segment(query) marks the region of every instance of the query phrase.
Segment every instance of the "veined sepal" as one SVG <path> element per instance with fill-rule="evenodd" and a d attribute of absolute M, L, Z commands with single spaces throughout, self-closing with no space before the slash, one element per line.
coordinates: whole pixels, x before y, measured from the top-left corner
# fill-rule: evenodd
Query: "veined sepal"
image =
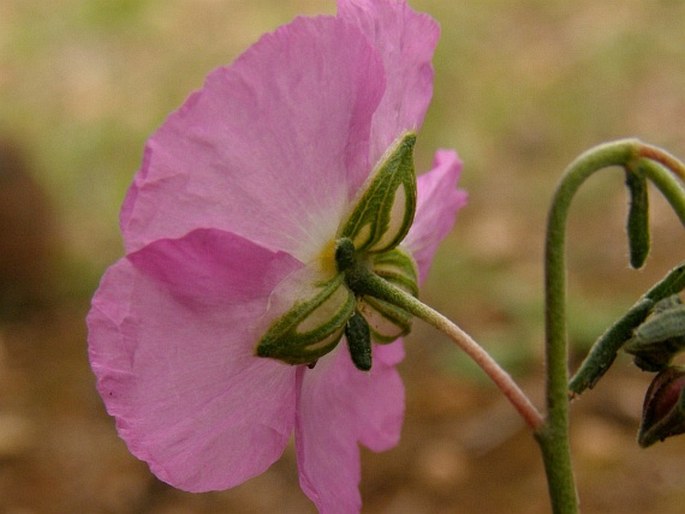
<path fill-rule="evenodd" d="M 258 356 L 275 358 L 290 364 L 310 364 L 333 349 L 339 342 L 343 335 L 347 323 L 354 312 L 356 301 L 354 294 L 346 287 L 343 274 L 338 274 L 328 282 L 319 284 L 311 298 L 298 301 L 272 324 L 257 345 L 256 352 Z"/>
<path fill-rule="evenodd" d="M 412 316 L 403 309 L 388 302 L 367 296 L 359 299 L 357 308 L 366 320 L 370 328 L 372 338 L 376 343 L 384 344 L 392 342 L 398 338 L 408 334 L 411 330 L 412 320 Z"/>
<path fill-rule="evenodd" d="M 374 341 L 381 344 L 389 343 L 410 332 L 412 324 L 412 315 L 402 308 L 389 302 L 365 294 L 358 302 L 358 309 L 367 321 Z M 390 251 L 372 256 L 371 267 L 374 273 L 390 283 L 414 296 L 418 296 L 418 274 L 416 264 L 411 256 L 398 247 Z"/>
<path fill-rule="evenodd" d="M 418 269 L 416 263 L 412 257 L 402 249 L 398 247 L 390 251 L 373 255 L 371 265 L 373 272 L 396 286 L 401 288 L 408 292 L 417 298 L 419 292 L 418 283 Z"/>
<path fill-rule="evenodd" d="M 413 150 L 416 139 L 415 133 L 407 132 L 397 139 L 383 156 L 363 187 L 351 213 L 342 227 L 339 236 L 349 238 L 358 252 L 384 252 L 394 248 L 406 235 L 413 221 L 416 208 L 417 185 L 413 157 Z"/>

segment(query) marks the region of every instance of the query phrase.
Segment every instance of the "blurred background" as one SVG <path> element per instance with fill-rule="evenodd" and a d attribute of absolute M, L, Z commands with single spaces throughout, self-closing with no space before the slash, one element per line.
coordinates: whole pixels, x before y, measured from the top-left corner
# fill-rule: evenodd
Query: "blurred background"
<path fill-rule="evenodd" d="M 126 188 L 139 165 L 146 139 L 214 67 L 229 63 L 261 35 L 301 14 L 334 13 L 334 0 L 4 0 L 0 4 L 0 512 L 11 514 L 74 513 L 315 513 L 299 489 L 292 450 L 263 475 L 231 491 L 198 495 L 179 492 L 157 481 L 125 448 L 97 396 L 86 356 L 84 316 L 103 270 L 122 255 L 117 216 Z M 462 184 L 471 198 L 442 249 L 422 293 L 423 299 L 456 321 L 488 347 L 540 405 L 542 386 L 542 248 L 546 209 L 562 170 L 579 152 L 607 140 L 636 136 L 685 157 L 685 2 L 678 0 L 528 0 L 510 1 L 413 0 L 411 5 L 434 16 L 444 29 L 435 60 L 435 96 L 418 144 L 417 169 L 428 169 L 435 147 L 456 147 L 465 162 Z M 382 455 L 364 451 L 362 490 L 365 514 L 549 513 L 544 475 L 535 444 L 512 409 L 443 336 L 417 322 L 402 369 L 407 389 L 406 423 L 400 446 Z M 597 388 L 572 405 L 572 431 L 576 470 L 585 513 L 683 513 L 685 502 L 685 441 L 677 438 L 643 451 L 634 443 L 643 396 L 651 376 L 637 371 L 623 355 Z M 683 229 L 664 202 L 652 194 L 653 253 L 645 271 L 629 271 L 623 226 L 626 211 L 622 172 L 615 169 L 594 177 L 577 197 L 570 221 L 570 333 L 576 362 L 597 336 L 664 272 L 683 258 Z"/>

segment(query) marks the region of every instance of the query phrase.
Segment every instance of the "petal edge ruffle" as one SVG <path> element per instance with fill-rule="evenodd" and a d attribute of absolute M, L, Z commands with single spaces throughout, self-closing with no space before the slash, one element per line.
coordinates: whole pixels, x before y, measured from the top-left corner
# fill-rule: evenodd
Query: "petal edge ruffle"
<path fill-rule="evenodd" d="M 252 347 L 269 294 L 275 283 L 300 265 L 291 256 L 268 251 L 234 235 L 217 231 L 196 231 L 179 240 L 161 240 L 116 263 L 104 276 L 88 317 L 90 361 L 97 379 L 97 386 L 109 413 L 115 417 L 118 431 L 133 454 L 147 462 L 158 477 L 176 487 L 195 492 L 230 488 L 262 472 L 281 455 L 293 429 L 295 404 L 295 373 L 293 368 L 275 361 L 254 357 Z M 230 261 L 250 254 L 250 263 L 240 269 Z M 205 280 L 205 272 L 216 278 L 215 283 Z"/>
<path fill-rule="evenodd" d="M 121 220 L 126 249 L 130 252 L 160 238 L 177 238 L 196 228 L 215 228 L 234 232 L 270 249 L 285 251 L 308 263 L 334 235 L 358 177 L 369 175 L 368 149 L 372 118 L 385 89 L 385 73 L 379 54 L 356 27 L 336 17 L 321 16 L 314 18 L 300 18 L 259 40 L 232 65 L 210 73 L 202 89 L 192 95 L 178 111 L 170 116 L 147 144 L 144 162 L 125 200 Z"/>

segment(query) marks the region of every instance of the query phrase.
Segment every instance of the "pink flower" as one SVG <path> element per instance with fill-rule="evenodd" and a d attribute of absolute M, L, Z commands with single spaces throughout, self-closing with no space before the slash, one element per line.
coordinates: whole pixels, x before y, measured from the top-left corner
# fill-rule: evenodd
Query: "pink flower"
<path fill-rule="evenodd" d="M 432 55 L 439 31 L 431 17 L 411 11 L 404 0 L 338 0 L 339 15 L 298 19 L 261 39 L 230 66 L 212 72 L 205 83 L 148 141 L 143 164 L 124 202 L 120 219 L 127 255 L 105 272 L 88 317 L 90 358 L 99 391 L 131 453 L 148 463 L 155 476 L 176 487 L 195 492 L 230 488 L 262 472 L 279 458 L 294 431 L 301 487 L 322 513 L 355 513 L 361 508 L 359 443 L 377 452 L 397 444 L 403 416 L 403 388 L 395 366 L 403 357 L 402 341 L 373 345 L 373 365 L 369 372 L 357 369 L 343 343 L 317 353 L 315 368 L 255 355 L 258 347 L 280 318 L 325 281 L 337 276 L 334 244 L 385 152 L 407 133 L 420 127 L 432 93 Z M 425 276 L 438 244 L 452 228 L 457 210 L 465 203 L 465 194 L 455 187 L 462 165 L 453 151 L 439 151 L 433 169 L 418 179 L 415 221 L 399 248 L 416 261 L 420 280 Z M 343 284 L 337 291 L 359 305 Z"/>

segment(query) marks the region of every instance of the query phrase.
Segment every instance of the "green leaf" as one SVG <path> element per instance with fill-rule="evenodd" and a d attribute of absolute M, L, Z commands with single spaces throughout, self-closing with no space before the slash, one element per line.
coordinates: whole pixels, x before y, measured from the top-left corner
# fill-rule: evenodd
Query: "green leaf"
<path fill-rule="evenodd" d="M 630 197 L 630 202 L 626 228 L 628 237 L 630 258 L 630 264 L 633 269 L 640 269 L 644 265 L 650 251 L 649 208 L 647 180 L 644 175 L 626 170 L 626 185 L 628 189 Z"/>
<path fill-rule="evenodd" d="M 587 389 L 593 387 L 612 365 L 618 352 L 631 337 L 634 329 L 638 327 L 647 317 L 659 301 L 681 291 L 685 286 L 685 261 L 681 263 L 669 271 L 666 276 L 651 288 L 618 320 L 602 334 L 594 344 L 579 369 L 569 382 L 569 390 L 575 395 L 580 395 Z"/>
<path fill-rule="evenodd" d="M 343 225 L 339 236 L 351 239 L 356 250 L 373 253 L 387 251 L 395 247 L 406 235 L 413 221 L 416 207 L 416 178 L 413 160 L 413 149 L 417 136 L 412 133 L 405 133 L 390 147 L 370 176 L 362 190 L 349 217 Z"/>
<path fill-rule="evenodd" d="M 634 362 L 641 369 L 647 371 L 660 371 L 670 364 L 674 357 L 685 349 L 685 307 L 676 294 L 656 303 L 651 314 L 634 331 L 633 337 L 626 342 L 624 349 L 627 353 L 634 355 Z"/>
<path fill-rule="evenodd" d="M 342 274 L 338 274 L 333 279 L 318 286 L 311 298 L 296 302 L 294 306 L 272 324 L 257 346 L 257 356 L 275 358 L 291 364 L 310 364 L 333 349 L 341 339 L 347 322 L 354 312 L 356 301 L 354 294 L 345 286 Z"/>
<path fill-rule="evenodd" d="M 685 305 L 682 303 L 676 294 L 657 303 L 654 308 L 653 314 L 648 317 L 635 331 L 633 339 L 630 343 L 625 345 L 628 352 L 631 347 L 649 344 L 685 336 Z"/>

